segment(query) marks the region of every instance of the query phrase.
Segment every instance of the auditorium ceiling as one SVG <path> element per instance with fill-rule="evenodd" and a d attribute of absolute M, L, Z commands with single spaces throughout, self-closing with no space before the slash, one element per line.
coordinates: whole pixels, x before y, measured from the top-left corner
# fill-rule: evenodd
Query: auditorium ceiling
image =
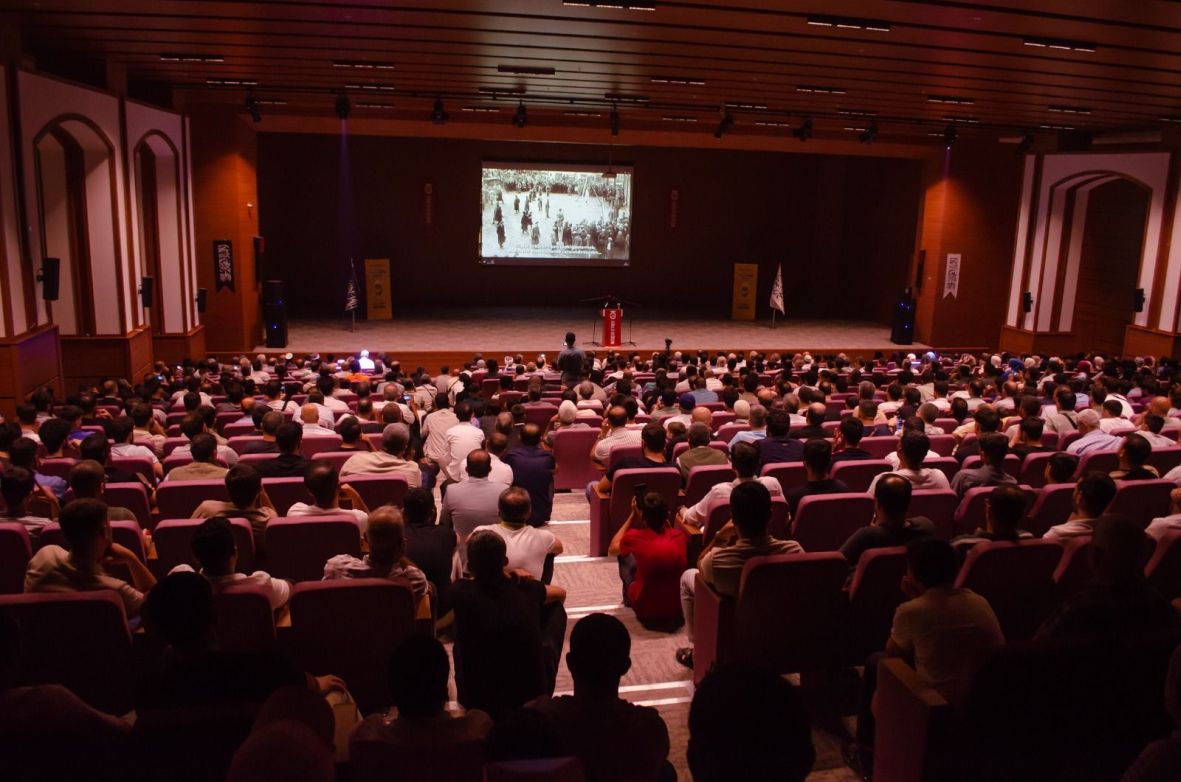
<path fill-rule="evenodd" d="M 0 25 L 18 24 L 22 45 L 40 68 L 75 76 L 89 68 L 126 70 L 130 92 L 165 101 L 173 91 L 241 104 L 253 96 L 261 113 L 332 113 L 342 92 L 357 115 L 428 118 L 438 98 L 451 122 L 513 118 L 523 101 L 530 123 L 610 128 L 614 108 L 623 127 L 699 128 L 710 134 L 729 110 L 733 133 L 797 133 L 808 118 L 817 136 L 866 133 L 942 136 L 951 122 L 960 134 L 1153 131 L 1181 121 L 1181 4 L 1159 0 L 991 0 L 987 2 L 716 0 L 712 2 L 524 0 L 298 1 L 223 2 L 212 0 L 5 0 Z"/>

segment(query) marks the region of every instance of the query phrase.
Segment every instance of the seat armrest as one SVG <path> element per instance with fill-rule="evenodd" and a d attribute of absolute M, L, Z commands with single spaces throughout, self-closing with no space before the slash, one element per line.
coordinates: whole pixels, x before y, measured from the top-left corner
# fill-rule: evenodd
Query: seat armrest
<path fill-rule="evenodd" d="M 877 782 L 931 782 L 945 778 L 941 775 L 950 759 L 950 706 L 927 680 L 900 658 L 886 658 L 879 663 L 877 685 L 873 707 L 875 716 L 874 759 L 873 779 Z"/>
<path fill-rule="evenodd" d="M 694 680 L 698 684 L 713 667 L 724 662 L 729 658 L 732 646 L 734 609 L 736 600 L 719 594 L 698 573 L 695 578 L 694 620 Z"/>

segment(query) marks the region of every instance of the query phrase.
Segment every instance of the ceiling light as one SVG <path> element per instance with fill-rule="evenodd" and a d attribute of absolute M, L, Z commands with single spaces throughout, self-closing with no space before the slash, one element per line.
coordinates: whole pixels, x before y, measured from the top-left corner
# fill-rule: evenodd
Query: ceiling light
<path fill-rule="evenodd" d="M 871 144 L 875 141 L 878 134 L 878 126 L 875 122 L 871 122 L 868 128 L 858 136 L 859 140 L 863 144 Z"/>
<path fill-rule="evenodd" d="M 617 109 L 613 107 L 609 117 L 609 124 L 610 134 L 613 136 L 618 136 L 620 132 L 621 122 L 621 118 Z"/>
<path fill-rule="evenodd" d="M 259 107 L 259 103 L 253 94 L 248 94 L 245 100 L 245 106 L 250 115 L 254 123 L 260 123 L 262 120 L 261 111 Z"/>
<path fill-rule="evenodd" d="M 1076 126 L 1069 126 L 1051 123 L 1039 124 L 1039 129 L 1062 131 L 1072 131 L 1076 130 Z"/>
<path fill-rule="evenodd" d="M 843 29 L 864 30 L 878 32 L 890 32 L 892 23 L 884 21 L 835 16 L 810 16 L 806 19 L 808 25 Z"/>
<path fill-rule="evenodd" d="M 767 127 L 786 128 L 790 128 L 790 123 L 781 121 L 761 120 L 757 120 L 753 123 L 757 126 Z"/>
<path fill-rule="evenodd" d="M 967 117 L 946 115 L 941 118 L 946 122 L 952 122 L 966 124 L 979 124 L 980 120 L 973 117 Z"/>
<path fill-rule="evenodd" d="M 707 83 L 702 79 L 689 77 L 673 76 L 654 76 L 649 80 L 655 84 L 666 84 L 682 86 L 703 86 Z"/>
<path fill-rule="evenodd" d="M 951 149 L 958 139 L 958 128 L 953 124 L 948 124 L 942 135 L 944 143 L 947 149 Z"/>
<path fill-rule="evenodd" d="M 847 89 L 840 87 L 816 85 L 796 85 L 796 91 L 802 93 L 829 94 L 843 95 L 847 93 Z"/>
<path fill-rule="evenodd" d="M 432 111 L 430 115 L 430 119 L 433 124 L 442 125 L 448 121 L 449 117 L 448 113 L 444 110 L 444 103 L 441 98 L 437 98 L 434 103 Z"/>
<path fill-rule="evenodd" d="M 1051 112 L 1081 115 L 1088 115 L 1092 113 L 1091 108 L 1066 105 L 1050 105 L 1046 108 Z"/>
<path fill-rule="evenodd" d="M 223 55 L 217 54 L 181 53 L 162 53 L 159 57 L 160 61 L 165 62 L 196 63 L 222 63 L 226 60 Z"/>
<path fill-rule="evenodd" d="M 348 60 L 337 60 L 332 63 L 332 68 L 345 69 L 370 70 L 394 70 L 395 66 L 392 62 L 384 61 Z"/>
<path fill-rule="evenodd" d="M 506 73 L 522 75 L 555 75 L 556 71 L 555 67 L 541 66 L 497 65 L 497 71 L 501 73 Z"/>
<path fill-rule="evenodd" d="M 505 87 L 481 87 L 477 90 L 482 93 L 493 95 L 494 99 L 501 95 L 516 96 L 522 96 L 526 94 L 525 90 L 521 88 Z"/>
<path fill-rule="evenodd" d="M 1088 53 L 1094 53 L 1097 49 L 1096 44 L 1090 42 L 1076 41 L 1065 39 L 1044 38 L 1038 37 L 1026 37 L 1023 42 L 1025 46 L 1050 49 Z"/>
<path fill-rule="evenodd" d="M 563 5 L 573 7 L 584 7 L 600 9 L 642 11 L 656 11 L 655 3 L 639 0 L 563 0 Z"/>
<path fill-rule="evenodd" d="M 349 98 L 344 93 L 337 96 L 335 103 L 335 112 L 339 119 L 343 121 L 347 120 L 350 113 L 350 105 Z"/>
<path fill-rule="evenodd" d="M 604 99 L 613 103 L 648 103 L 650 99 L 647 95 L 616 93 L 610 92 L 604 94 Z"/>
<path fill-rule="evenodd" d="M 696 117 L 679 115 L 666 115 L 661 117 L 661 121 L 683 123 L 695 123 L 699 120 Z"/>
<path fill-rule="evenodd" d="M 929 95 L 926 100 L 931 103 L 958 105 L 975 105 L 975 100 L 971 98 L 947 95 Z"/>
<path fill-rule="evenodd" d="M 731 129 L 734 124 L 734 119 L 728 108 L 724 108 L 720 121 L 714 133 L 715 139 L 721 139 L 726 132 Z"/>
<path fill-rule="evenodd" d="M 518 128 L 524 128 L 527 123 L 527 114 L 525 105 L 522 100 L 519 103 L 511 123 Z"/>
<path fill-rule="evenodd" d="M 475 113 L 499 113 L 500 109 L 497 107 L 493 107 L 473 105 L 464 105 L 461 110 L 464 112 Z"/>
<path fill-rule="evenodd" d="M 805 119 L 800 126 L 792 131 L 792 136 L 803 142 L 805 142 L 813 136 L 813 121 L 810 117 Z"/>
<path fill-rule="evenodd" d="M 391 110 L 395 108 L 394 104 L 375 103 L 367 102 L 358 102 L 355 107 L 362 109 L 387 110 Z"/>
<path fill-rule="evenodd" d="M 836 114 L 847 116 L 870 117 L 876 116 L 879 112 L 871 110 L 851 109 L 838 109 Z"/>
<path fill-rule="evenodd" d="M 229 87 L 255 87 L 259 86 L 257 81 L 237 79 L 206 79 L 204 83 L 208 86 Z"/>
<path fill-rule="evenodd" d="M 570 111 L 563 111 L 564 116 L 584 118 L 601 118 L 603 113 L 583 110 L 572 110 Z"/>
<path fill-rule="evenodd" d="M 724 108 L 744 110 L 754 110 L 758 111 L 767 110 L 768 106 L 764 104 L 760 104 L 744 102 L 735 102 L 731 101 L 724 103 Z"/>
<path fill-rule="evenodd" d="M 346 90 L 367 91 L 375 91 L 388 92 L 395 91 L 396 87 L 392 85 L 369 83 L 362 84 L 358 83 L 344 85 Z"/>

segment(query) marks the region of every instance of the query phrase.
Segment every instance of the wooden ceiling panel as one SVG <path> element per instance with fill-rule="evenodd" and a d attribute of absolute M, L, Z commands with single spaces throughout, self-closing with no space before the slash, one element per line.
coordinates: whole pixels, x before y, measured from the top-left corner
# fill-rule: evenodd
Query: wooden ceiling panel
<path fill-rule="evenodd" d="M 1181 115 L 1181 17 L 1176 3 L 1159 0 L 1114 3 L 1097 0 L 991 0 L 987 3 L 856 0 L 788 5 L 780 0 L 655 2 L 655 11 L 570 7 L 557 0 L 426 0 L 395 6 L 376 0 L 336 2 L 164 0 L 12 0 L 0 12 L 0 23 L 16 22 L 26 49 L 49 71 L 57 58 L 100 58 L 124 65 L 133 82 L 153 83 L 216 100 L 242 103 L 246 89 L 207 86 L 206 79 L 254 81 L 257 96 L 330 106 L 328 97 L 356 84 L 393 84 L 395 91 L 347 90 L 360 97 L 397 101 L 397 109 L 416 113 L 437 95 L 458 103 L 489 102 L 488 89 L 521 89 L 538 123 L 572 110 L 610 112 L 607 92 L 648 96 L 645 104 L 620 103 L 628 120 L 656 121 L 671 111 L 715 118 L 724 102 L 768 107 L 764 110 L 733 109 L 740 119 L 814 116 L 819 131 L 854 121 L 840 112 L 853 108 L 874 112 L 880 124 L 893 123 L 915 134 L 941 127 L 949 116 L 973 118 L 964 130 L 1018 130 L 1048 126 L 1104 131 L 1160 128 L 1161 118 Z M 202 63 L 161 61 L 162 52 L 220 55 L 225 61 Z M 335 60 L 390 61 L 395 70 L 333 68 Z M 499 65 L 555 68 L 554 75 L 519 75 L 497 71 Z M 937 95 L 966 97 L 971 106 L 929 102 Z M 653 83 L 653 77 L 673 77 L 703 84 Z M 799 87 L 839 88 L 840 93 L 800 92 Z M 1085 113 L 1051 111 L 1051 105 L 1087 109 Z"/>

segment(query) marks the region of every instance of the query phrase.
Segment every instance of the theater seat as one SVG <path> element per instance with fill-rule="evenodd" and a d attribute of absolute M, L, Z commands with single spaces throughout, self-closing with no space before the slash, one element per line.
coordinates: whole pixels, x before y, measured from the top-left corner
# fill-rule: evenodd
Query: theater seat
<path fill-rule="evenodd" d="M 605 556 L 611 539 L 630 513 L 630 506 L 637 484 L 647 484 L 647 491 L 660 493 L 670 508 L 676 507 L 681 483 L 679 470 L 674 467 L 625 469 L 616 471 L 609 496 L 598 494 L 590 499 L 590 556 Z"/>
<path fill-rule="evenodd" d="M 63 592 L 14 595 L 0 595 L 0 613 L 10 616 L 21 625 L 21 648 L 17 674 L 17 684 L 62 684 L 96 709 L 120 716 L 132 709 L 133 677 L 131 637 L 122 602 L 114 591 L 102 590 L 93 592 Z"/>
<path fill-rule="evenodd" d="M 105 485 L 102 498 L 109 506 L 124 507 L 131 511 L 142 528 L 150 528 L 152 521 L 152 517 L 147 488 L 140 482 L 133 483 L 109 483 Z"/>
<path fill-rule="evenodd" d="M 874 459 L 872 460 L 853 460 L 837 462 L 833 467 L 830 477 L 834 480 L 839 480 L 845 483 L 850 492 L 867 492 L 874 478 L 878 475 L 892 470 L 891 463 L 883 459 Z"/>
<path fill-rule="evenodd" d="M 300 583 L 293 588 L 291 599 L 291 646 L 295 659 L 304 670 L 316 676 L 334 674 L 344 679 L 363 713 L 370 713 L 390 704 L 390 699 L 386 683 L 388 663 L 393 653 L 414 631 L 415 604 L 409 583 L 382 579 L 345 579 Z"/>
<path fill-rule="evenodd" d="M 807 552 L 826 551 L 837 551 L 853 533 L 872 522 L 874 515 L 874 501 L 867 494 L 851 492 L 847 493 L 808 495 L 802 498 L 791 521 L 791 535 Z"/>
<path fill-rule="evenodd" d="M 912 491 L 911 500 L 907 513 L 908 517 L 922 516 L 931 520 L 935 528 L 936 537 L 948 541 L 955 535 L 955 513 L 960 501 L 955 492 L 949 489 L 916 489 Z"/>
<path fill-rule="evenodd" d="M 1169 600 L 1181 597 L 1181 530 L 1168 530 L 1158 541 L 1152 557 L 1145 569 L 1145 574 L 1151 584 Z"/>
<path fill-rule="evenodd" d="M 860 442 L 860 447 L 871 454 L 874 459 L 883 459 L 889 454 L 898 450 L 899 438 L 889 435 L 885 436 L 874 436 L 864 437 Z"/>
<path fill-rule="evenodd" d="M 756 663 L 780 673 L 811 671 L 829 668 L 840 657 L 846 635 L 849 603 L 843 589 L 849 567 L 843 556 L 836 551 L 751 558 L 745 563 L 737 598 L 724 598 L 717 593 L 697 574 L 695 616 L 694 679 L 698 683 L 716 665 L 732 661 Z"/>
<path fill-rule="evenodd" d="M 950 706 L 930 683 L 901 658 L 886 658 L 879 662 L 875 703 L 876 710 L 880 715 L 875 721 L 873 765 L 873 779 L 879 782 L 932 782 L 958 778 L 954 770 L 955 758 L 948 748 L 953 744 L 953 726 Z"/>
<path fill-rule="evenodd" d="M 1171 447 L 1169 448 L 1153 448 L 1148 459 L 1147 464 L 1156 468 L 1162 476 L 1177 466 L 1181 465 L 1181 447 Z"/>
<path fill-rule="evenodd" d="M 361 531 L 352 516 L 303 516 L 299 517 L 279 517 L 271 520 L 266 526 L 265 541 L 268 569 L 272 576 L 295 581 L 316 581 L 323 578 L 325 562 L 333 556 L 346 553 L 358 557 L 361 553 Z"/>
<path fill-rule="evenodd" d="M 583 782 L 585 776 L 581 763 L 576 757 L 533 760 L 505 761 L 487 764 L 484 768 L 484 782 Z"/>
<path fill-rule="evenodd" d="M 741 431 L 746 431 L 750 428 L 748 423 L 744 421 L 742 422 L 733 422 L 724 424 L 719 427 L 715 435 L 716 439 L 730 444 L 737 433 Z"/>
<path fill-rule="evenodd" d="M 1142 528 L 1146 528 L 1152 519 L 1170 514 L 1171 503 L 1171 491 L 1177 487 L 1171 480 L 1159 480 L 1129 481 L 1116 481 L 1117 489 L 1116 493 L 1106 512 L 1112 514 L 1120 514 L 1128 516 Z"/>
<path fill-rule="evenodd" d="M 1018 476 L 1018 482 L 1039 489 L 1045 486 L 1045 470 L 1050 459 L 1054 456 L 1054 452 L 1035 452 L 1027 455 L 1022 463 Z"/>
<path fill-rule="evenodd" d="M 291 506 L 297 502 L 310 503 L 314 501 L 304 482 L 302 477 L 263 478 L 262 485 L 278 516 L 286 516 Z"/>
<path fill-rule="evenodd" d="M 156 526 L 152 538 L 157 558 L 157 567 L 160 574 L 164 574 L 180 564 L 195 565 L 190 546 L 191 537 L 198 526 L 202 524 L 205 519 L 162 519 Z M 230 518 L 234 539 L 238 549 L 238 557 L 236 571 L 247 574 L 253 572 L 255 559 L 254 545 L 251 525 L 243 518 Z"/>
<path fill-rule="evenodd" d="M 1119 468 L 1119 458 L 1118 451 L 1092 451 L 1083 455 L 1075 475 L 1076 480 L 1091 472 L 1099 472 L 1107 474 Z"/>
<path fill-rule="evenodd" d="M 697 504 L 709 491 L 715 485 L 733 481 L 737 474 L 729 465 L 703 465 L 691 468 L 686 484 L 683 502 L 684 506 L 691 507 Z"/>
<path fill-rule="evenodd" d="M 966 534 L 985 526 L 986 518 L 985 501 L 996 486 L 978 486 L 968 490 L 960 501 L 955 514 L 955 535 Z M 1037 500 L 1037 492 L 1027 486 L 1018 486 L 1027 494 L 1027 503 L 1026 507 L 1030 507 Z"/>
<path fill-rule="evenodd" d="M 1062 556 L 1062 548 L 1056 542 L 1033 539 L 1017 542 L 987 542 L 978 544 L 970 550 L 956 580 L 956 587 L 969 589 L 984 597 L 992 607 L 1007 642 L 1031 639 L 1054 605 L 1056 588 L 1053 577 Z"/>
<path fill-rule="evenodd" d="M 1082 588 L 1091 579 L 1092 573 L 1090 557 L 1091 536 L 1080 536 L 1067 539 L 1062 542 L 1063 553 L 1054 574 L 1058 602 L 1067 599 Z"/>
<path fill-rule="evenodd" d="M 252 584 L 237 584 L 220 588 L 214 595 L 214 610 L 217 636 L 220 649 L 229 652 L 256 653 L 268 652 L 275 647 L 276 632 L 269 594 L 261 588 Z"/>
<path fill-rule="evenodd" d="M 344 475 L 340 480 L 342 485 L 346 484 L 354 488 L 368 507 L 373 510 L 384 505 L 391 505 L 402 508 L 404 498 L 408 489 L 408 484 L 405 476 L 390 474 L 357 474 Z"/>
<path fill-rule="evenodd" d="M 1034 535 L 1040 537 L 1053 526 L 1064 523 L 1073 511 L 1073 498 L 1075 487 L 1074 483 L 1047 485 L 1041 489 L 1028 514 L 1025 529 Z"/>
<path fill-rule="evenodd" d="M 553 435 L 553 453 L 555 461 L 554 484 L 555 490 L 582 490 L 588 483 L 599 480 L 603 473 L 594 463 L 589 455 L 598 437 L 599 430 L 591 427 L 558 430 Z"/>
<path fill-rule="evenodd" d="M 229 502 L 229 495 L 223 480 L 198 480 L 196 481 L 165 481 L 161 483 L 156 492 L 160 518 L 189 518 L 200 504 L 209 499 Z"/>
<path fill-rule="evenodd" d="M 702 546 L 708 545 L 717 533 L 731 518 L 729 497 L 714 501 L 709 508 L 705 526 L 703 527 Z M 771 518 L 768 524 L 768 532 L 773 537 L 783 540 L 789 538 L 788 517 L 788 506 L 785 498 L 773 496 L 772 501 Z"/>
<path fill-rule="evenodd" d="M 905 546 L 871 549 L 863 552 L 854 571 L 848 590 L 850 606 L 850 636 L 847 658 L 851 664 L 862 664 L 867 656 L 883 649 L 889 636 L 895 611 L 899 605 L 907 599 L 901 589 L 901 581 L 907 570 Z"/>
<path fill-rule="evenodd" d="M 19 594 L 23 592 L 25 571 L 32 554 L 30 538 L 23 524 L 16 522 L 0 522 L 0 594 Z"/>
<path fill-rule="evenodd" d="M 792 489 L 806 484 L 806 476 L 802 462 L 779 462 L 764 465 L 760 472 L 760 477 L 772 477 L 779 481 L 782 492 L 785 494 Z"/>

